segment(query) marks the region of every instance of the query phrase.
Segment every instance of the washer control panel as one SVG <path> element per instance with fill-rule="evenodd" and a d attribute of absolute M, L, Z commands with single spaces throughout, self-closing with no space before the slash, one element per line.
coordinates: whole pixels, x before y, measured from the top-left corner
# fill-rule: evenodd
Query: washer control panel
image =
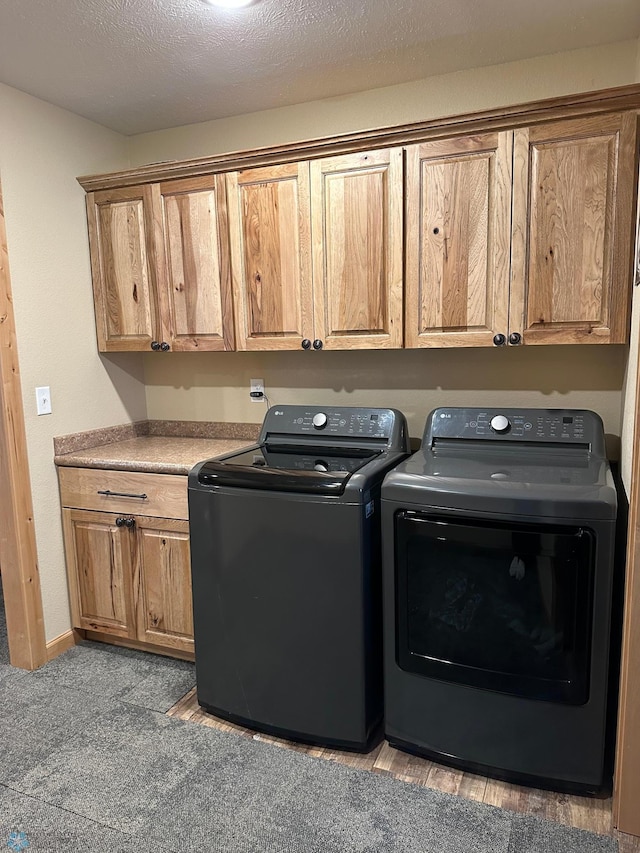
<path fill-rule="evenodd" d="M 406 421 L 401 413 L 393 409 L 357 407 L 342 407 L 338 408 L 286 405 L 271 407 L 267 413 L 263 425 L 260 440 L 264 441 L 269 437 L 290 437 L 294 441 L 296 437 L 321 435 L 341 440 L 376 439 L 384 439 L 390 447 L 400 446 L 404 447 L 407 441 Z"/>
<path fill-rule="evenodd" d="M 430 415 L 426 423 L 423 444 L 431 445 L 435 438 L 454 438 L 474 440 L 526 441 L 543 443 L 550 442 L 573 444 L 592 444 L 604 434 L 601 418 L 593 412 L 586 410 L 488 408 L 437 408 Z"/>

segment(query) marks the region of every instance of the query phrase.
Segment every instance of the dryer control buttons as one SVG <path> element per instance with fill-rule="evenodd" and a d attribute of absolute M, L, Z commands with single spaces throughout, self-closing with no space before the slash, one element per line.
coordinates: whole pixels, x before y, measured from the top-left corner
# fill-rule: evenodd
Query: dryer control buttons
<path fill-rule="evenodd" d="M 490 420 L 490 425 L 493 430 L 498 433 L 504 433 L 508 431 L 510 427 L 510 422 L 506 416 L 502 415 L 496 415 Z"/>
<path fill-rule="evenodd" d="M 323 429 L 327 424 L 328 419 L 326 414 L 321 412 L 314 415 L 312 421 L 314 428 L 319 429 Z"/>

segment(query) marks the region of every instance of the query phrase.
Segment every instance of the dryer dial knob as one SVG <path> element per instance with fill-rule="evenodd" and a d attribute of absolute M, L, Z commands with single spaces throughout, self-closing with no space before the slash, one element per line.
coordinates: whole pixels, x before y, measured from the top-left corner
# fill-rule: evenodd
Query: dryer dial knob
<path fill-rule="evenodd" d="M 326 413 L 318 413 L 313 416 L 312 422 L 315 429 L 323 429 L 327 424 L 328 419 Z"/>
<path fill-rule="evenodd" d="M 493 430 L 498 433 L 504 433 L 508 431 L 510 427 L 510 422 L 506 416 L 502 415 L 495 415 L 491 420 L 490 425 Z"/>

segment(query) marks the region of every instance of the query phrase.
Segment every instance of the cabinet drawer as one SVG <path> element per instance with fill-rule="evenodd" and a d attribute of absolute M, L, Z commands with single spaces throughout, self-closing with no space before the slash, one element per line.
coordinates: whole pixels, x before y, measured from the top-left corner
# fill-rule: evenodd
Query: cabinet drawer
<path fill-rule="evenodd" d="M 100 469 L 59 467 L 59 477 L 62 505 L 67 507 L 169 518 L 188 519 L 187 477 L 179 475 L 127 472 Z M 100 494 L 107 491 L 117 494 Z"/>

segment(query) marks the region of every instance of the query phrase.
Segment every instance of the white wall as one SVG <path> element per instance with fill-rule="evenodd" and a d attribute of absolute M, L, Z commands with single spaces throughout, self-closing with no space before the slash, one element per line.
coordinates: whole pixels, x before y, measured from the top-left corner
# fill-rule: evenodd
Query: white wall
<path fill-rule="evenodd" d="M 617 458 L 620 429 L 620 395 L 627 355 L 625 346 L 544 346 L 509 348 L 327 352 L 301 351 L 262 353 L 187 353 L 144 357 L 149 417 L 155 418 L 261 422 L 266 404 L 252 402 L 249 397 L 249 378 L 263 378 L 270 404 L 301 403 L 335 405 L 391 406 L 399 409 L 407 416 L 411 436 L 420 438 L 428 412 L 441 405 L 498 406 L 525 406 L 545 408 L 589 408 L 599 412 L 611 437 L 610 450 Z"/>
<path fill-rule="evenodd" d="M 447 116 L 569 94 L 629 84 L 635 81 L 638 58 L 638 41 L 634 40 L 449 74 L 384 88 L 277 109 L 139 135 L 131 137 L 129 150 L 132 166 L 170 159 L 184 159 L 264 146 L 281 144 L 324 136 Z"/>
<path fill-rule="evenodd" d="M 146 410 L 140 360 L 129 356 L 100 358 L 96 346 L 84 196 L 76 175 L 125 168 L 128 164 L 126 138 L 7 86 L 0 85 L 0 167 L 16 322 L 46 636 L 49 641 L 69 629 L 70 625 L 56 473 L 53 463 L 52 437 L 59 435 L 146 417 Z M 50 385 L 54 414 L 36 417 L 34 388 L 39 385 Z"/>

